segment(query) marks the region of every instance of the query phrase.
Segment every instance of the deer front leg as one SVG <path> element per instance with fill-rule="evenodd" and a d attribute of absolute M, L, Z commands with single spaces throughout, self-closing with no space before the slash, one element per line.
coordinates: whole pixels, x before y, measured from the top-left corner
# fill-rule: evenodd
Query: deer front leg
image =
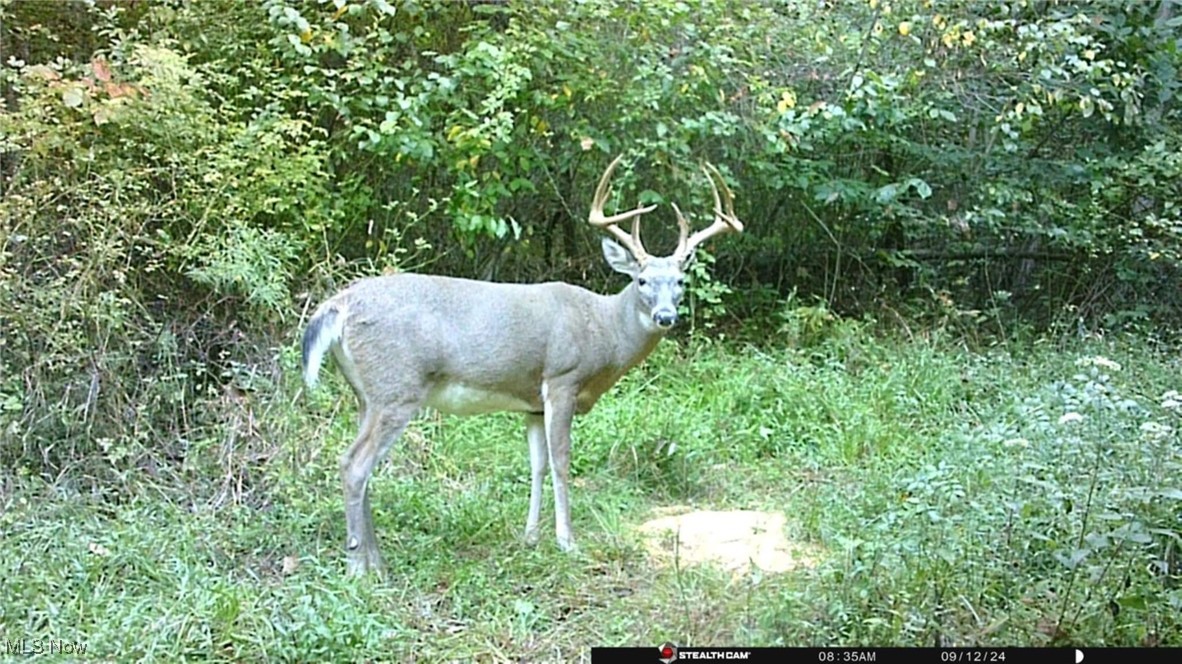
<path fill-rule="evenodd" d="M 525 542 L 532 546 L 537 544 L 540 539 L 539 525 L 543 486 L 545 477 L 549 462 L 549 454 L 547 446 L 546 430 L 543 416 L 530 414 L 526 416 L 527 438 L 529 446 L 531 469 L 531 489 L 529 509 L 525 531 Z"/>
<path fill-rule="evenodd" d="M 544 422 L 554 495 L 556 536 L 558 545 L 563 551 L 570 552 L 576 549 L 571 522 L 568 487 L 570 459 L 570 437 L 572 422 L 575 410 L 575 393 L 569 390 L 551 389 L 545 382 L 543 386 L 544 414 Z"/>

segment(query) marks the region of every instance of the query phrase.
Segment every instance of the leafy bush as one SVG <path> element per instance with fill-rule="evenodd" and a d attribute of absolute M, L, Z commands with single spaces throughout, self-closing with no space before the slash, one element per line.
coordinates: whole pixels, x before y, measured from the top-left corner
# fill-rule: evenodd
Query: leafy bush
<path fill-rule="evenodd" d="M 9 89 L 19 101 L 0 118 L 9 173 L 0 213 L 0 289 L 8 304 L 2 327 L 5 351 L 0 358 L 0 428 L 4 463 L 57 469 L 83 458 L 114 472 L 187 454 L 185 441 L 202 427 L 222 424 L 216 414 L 198 407 L 205 400 L 219 397 L 231 360 L 249 353 L 240 343 L 275 322 L 291 321 L 292 296 L 287 285 L 308 266 L 304 243 L 333 216 L 326 206 L 324 161 L 305 122 L 264 112 L 247 122 L 227 117 L 214 104 L 205 75 L 178 52 L 129 40 L 114 43 L 108 54 L 81 65 L 60 61 L 7 69 Z"/>

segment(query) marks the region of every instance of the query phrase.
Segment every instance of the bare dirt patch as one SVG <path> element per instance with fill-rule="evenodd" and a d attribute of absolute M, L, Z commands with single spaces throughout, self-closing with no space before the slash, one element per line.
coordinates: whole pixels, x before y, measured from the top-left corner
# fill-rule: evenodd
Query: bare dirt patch
<path fill-rule="evenodd" d="M 649 554 L 660 564 L 698 565 L 714 564 L 738 576 L 746 575 L 756 568 L 764 572 L 779 573 L 814 566 L 820 556 L 816 547 L 788 541 L 784 534 L 785 518 L 783 514 L 745 510 L 715 511 L 701 511 L 686 507 L 660 509 L 663 514 L 642 524 L 638 529 L 643 533 Z"/>

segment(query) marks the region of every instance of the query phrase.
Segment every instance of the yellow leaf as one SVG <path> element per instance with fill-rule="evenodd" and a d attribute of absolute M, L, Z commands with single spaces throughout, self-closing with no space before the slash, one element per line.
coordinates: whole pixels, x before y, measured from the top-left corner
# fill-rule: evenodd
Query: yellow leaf
<path fill-rule="evenodd" d="M 309 29 L 300 34 L 301 41 L 306 44 L 312 41 L 313 35 L 312 31 L 309 27 Z"/>
<path fill-rule="evenodd" d="M 336 20 L 340 18 L 348 9 L 348 5 L 346 4 L 340 7 L 332 16 L 330 20 Z"/>
<path fill-rule="evenodd" d="M 1150 260 L 1156 260 L 1162 255 L 1158 252 L 1154 251 L 1150 251 L 1149 256 Z"/>
<path fill-rule="evenodd" d="M 899 34 L 903 36 L 907 36 L 910 34 L 912 26 L 909 21 L 903 21 L 898 24 L 898 30 Z"/>
<path fill-rule="evenodd" d="M 573 93 L 571 89 L 568 84 L 563 84 L 563 91 L 564 95 L 568 98 L 572 97 Z"/>
<path fill-rule="evenodd" d="M 780 113 L 783 113 L 790 109 L 795 107 L 796 103 L 796 99 L 795 94 L 791 91 L 784 91 L 777 105 L 777 108 Z"/>
<path fill-rule="evenodd" d="M 966 31 L 962 37 L 963 42 L 965 46 L 970 46 L 974 43 L 975 39 L 975 35 L 970 31 Z"/>

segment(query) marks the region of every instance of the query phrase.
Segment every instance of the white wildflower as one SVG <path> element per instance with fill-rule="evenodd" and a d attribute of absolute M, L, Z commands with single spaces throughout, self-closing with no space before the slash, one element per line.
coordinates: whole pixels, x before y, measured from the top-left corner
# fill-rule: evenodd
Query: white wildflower
<path fill-rule="evenodd" d="M 1160 440 L 1170 435 L 1173 431 L 1172 427 L 1166 424 L 1152 421 L 1149 421 L 1142 424 L 1140 429 L 1147 439 L 1152 440 Z"/>
<path fill-rule="evenodd" d="M 1114 371 L 1120 371 L 1122 367 L 1120 364 L 1105 357 L 1097 355 L 1096 356 L 1084 357 L 1077 360 L 1075 364 L 1078 366 L 1093 366 Z"/>
<path fill-rule="evenodd" d="M 1137 413 L 1143 410 L 1136 400 L 1126 398 L 1115 403 L 1116 408 L 1128 413 Z"/>
<path fill-rule="evenodd" d="M 1169 410 L 1175 410 L 1182 407 L 1182 397 L 1177 390 L 1170 390 L 1161 395 L 1161 408 Z"/>
<path fill-rule="evenodd" d="M 1114 371 L 1120 371 L 1122 367 L 1120 364 L 1107 358 L 1100 356 L 1096 356 L 1093 361 L 1096 366 Z"/>
<path fill-rule="evenodd" d="M 1084 416 L 1077 412 L 1068 412 L 1059 418 L 1059 424 L 1061 425 L 1080 422 L 1084 419 Z"/>

